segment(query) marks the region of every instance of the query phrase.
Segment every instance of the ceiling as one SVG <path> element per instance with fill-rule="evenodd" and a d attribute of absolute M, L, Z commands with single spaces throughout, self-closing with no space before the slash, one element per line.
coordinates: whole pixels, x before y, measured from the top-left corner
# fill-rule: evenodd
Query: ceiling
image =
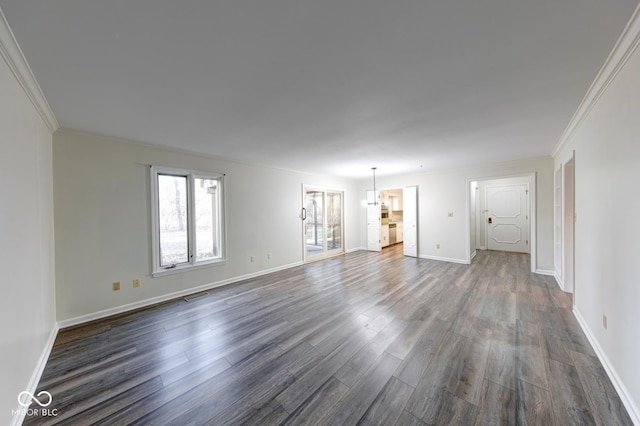
<path fill-rule="evenodd" d="M 0 0 L 0 5 L 38 81 L 61 126 L 276 167 L 350 177 L 369 177 L 371 166 L 378 166 L 378 175 L 415 172 L 549 155 L 636 7 L 637 0 L 123 0 Z"/>

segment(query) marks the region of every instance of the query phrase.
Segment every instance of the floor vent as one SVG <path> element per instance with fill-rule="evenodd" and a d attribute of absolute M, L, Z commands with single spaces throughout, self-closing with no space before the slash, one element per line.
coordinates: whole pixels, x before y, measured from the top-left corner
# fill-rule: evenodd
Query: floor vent
<path fill-rule="evenodd" d="M 202 292 L 204 293 L 200 293 L 189 295 L 182 298 L 187 302 L 190 302 L 208 295 L 210 294 L 207 292 Z"/>

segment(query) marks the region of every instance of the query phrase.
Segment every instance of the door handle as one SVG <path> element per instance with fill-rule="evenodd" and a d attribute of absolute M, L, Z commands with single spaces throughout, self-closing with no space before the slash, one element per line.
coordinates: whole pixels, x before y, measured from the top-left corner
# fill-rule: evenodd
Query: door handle
<path fill-rule="evenodd" d="M 488 219 L 488 223 L 491 224 L 492 224 L 492 219 L 490 216 Z"/>
<path fill-rule="evenodd" d="M 307 217 L 306 212 L 306 208 L 302 208 L 301 218 L 303 221 L 306 220 Z"/>

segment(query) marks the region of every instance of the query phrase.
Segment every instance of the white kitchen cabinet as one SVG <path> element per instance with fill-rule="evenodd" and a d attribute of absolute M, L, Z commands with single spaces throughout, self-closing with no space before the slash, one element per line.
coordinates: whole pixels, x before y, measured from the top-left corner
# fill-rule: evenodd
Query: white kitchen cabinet
<path fill-rule="evenodd" d="M 399 223 L 396 228 L 396 242 L 398 243 L 403 242 L 403 231 L 404 229 L 402 224 L 400 223 Z"/>
<path fill-rule="evenodd" d="M 397 195 L 392 195 L 388 197 L 389 199 L 390 209 L 393 211 L 402 211 L 403 208 L 402 203 L 402 197 Z"/>
<path fill-rule="evenodd" d="M 381 247 L 385 247 L 389 246 L 389 226 L 390 225 L 386 224 L 381 226 Z"/>

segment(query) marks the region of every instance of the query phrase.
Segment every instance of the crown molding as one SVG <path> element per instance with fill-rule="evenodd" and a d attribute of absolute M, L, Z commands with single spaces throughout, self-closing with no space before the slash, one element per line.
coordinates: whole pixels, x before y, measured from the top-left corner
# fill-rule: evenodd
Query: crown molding
<path fill-rule="evenodd" d="M 39 114 L 50 131 L 54 133 L 59 127 L 57 120 L 30 68 L 23 53 L 20 48 L 14 35 L 10 28 L 3 11 L 0 8 L 0 54 L 18 81 L 27 96 Z"/>
<path fill-rule="evenodd" d="M 565 146 L 575 132 L 586 118 L 631 56 L 637 48 L 640 43 L 640 4 L 635 10 L 632 16 L 612 50 L 580 104 L 561 137 L 551 154 L 555 158 Z"/>

